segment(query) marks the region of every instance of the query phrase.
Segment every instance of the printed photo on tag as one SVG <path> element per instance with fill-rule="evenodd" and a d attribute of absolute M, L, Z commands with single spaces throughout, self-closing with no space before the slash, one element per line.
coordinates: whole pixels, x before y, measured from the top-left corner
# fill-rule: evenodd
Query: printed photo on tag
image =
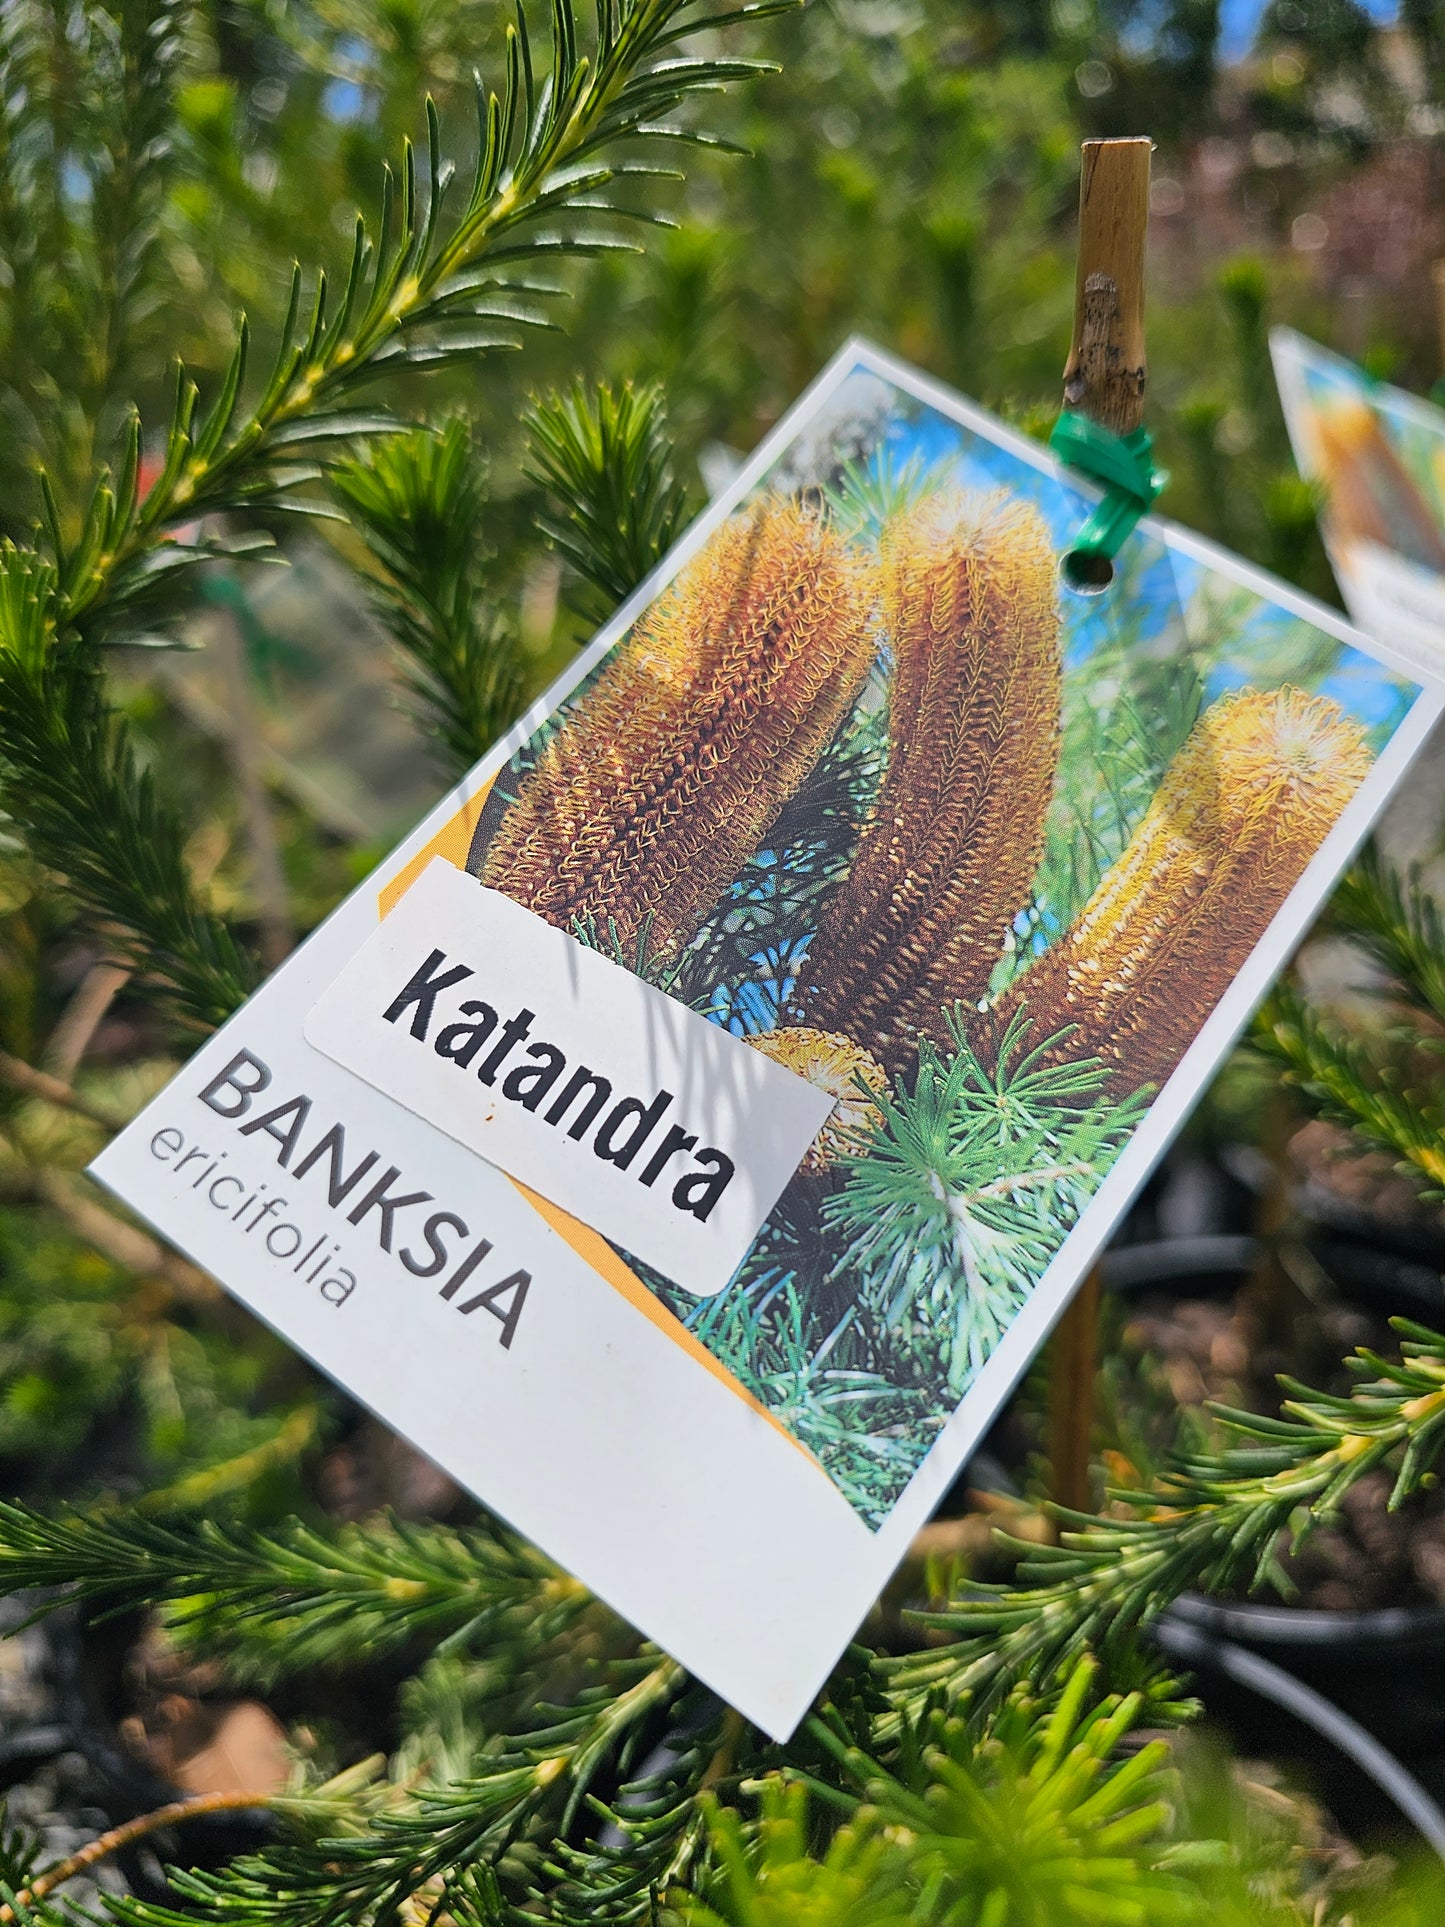
<path fill-rule="evenodd" d="M 1445 676 L 1445 408 L 1374 379 L 1356 365 L 1289 330 L 1271 334 L 1271 347 L 1286 420 L 1300 471 L 1324 489 L 1321 524 L 1331 562 L 1354 621 L 1428 676 Z"/>
<path fill-rule="evenodd" d="M 987 1427 L 1428 733 L 1445 699 L 1333 615 L 1199 539 L 1153 518 L 1139 524 L 1096 593 L 1069 585 L 1062 564 L 1097 495 L 1038 446 L 914 371 L 857 342 L 848 346 L 568 675 L 226 1026 L 99 1161 L 96 1174 L 350 1389 L 753 1720 L 786 1735 Z"/>

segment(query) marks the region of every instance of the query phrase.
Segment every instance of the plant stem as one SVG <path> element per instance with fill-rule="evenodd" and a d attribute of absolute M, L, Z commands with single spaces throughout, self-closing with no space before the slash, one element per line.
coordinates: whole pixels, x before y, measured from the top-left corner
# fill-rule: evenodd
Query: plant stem
<path fill-rule="evenodd" d="M 134 1511 L 147 1515 L 166 1514 L 206 1507 L 223 1494 L 244 1490 L 273 1466 L 289 1464 L 302 1455 L 318 1435 L 322 1409 L 314 1402 L 289 1415 L 271 1439 L 216 1465 L 205 1467 L 166 1487 L 149 1492 L 134 1503 Z"/>
<path fill-rule="evenodd" d="M 141 1838 L 167 1826 L 212 1813 L 267 1809 L 275 1804 L 274 1798 L 260 1793 L 233 1792 L 207 1794 L 174 1801 L 111 1829 L 44 1872 L 28 1887 L 16 1894 L 13 1901 L 0 1907 L 0 1927 L 16 1922 L 26 1909 L 69 1880 Z"/>
<path fill-rule="evenodd" d="M 112 1001 L 133 974 L 128 967 L 106 959 L 91 966 L 67 1005 L 48 1042 L 45 1054 L 50 1072 L 67 1083 L 71 1081 Z"/>
<path fill-rule="evenodd" d="M 0 1081 L 33 1097 L 68 1110 L 100 1126 L 110 1133 L 118 1133 L 126 1127 L 128 1119 L 79 1095 L 68 1082 L 39 1069 L 4 1051 L 0 1051 Z"/>
<path fill-rule="evenodd" d="M 36 1170 L 32 1182 L 33 1194 L 60 1214 L 73 1232 L 111 1261 L 143 1278 L 158 1279 L 175 1297 L 186 1303 L 214 1304 L 219 1291 L 206 1273 L 167 1249 L 147 1233 L 127 1223 L 91 1199 L 82 1195 L 71 1176 L 53 1168 Z"/>

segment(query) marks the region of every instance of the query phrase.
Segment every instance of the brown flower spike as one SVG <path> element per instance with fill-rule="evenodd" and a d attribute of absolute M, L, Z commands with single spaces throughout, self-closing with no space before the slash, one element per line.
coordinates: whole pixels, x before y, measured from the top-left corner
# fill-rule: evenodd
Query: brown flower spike
<path fill-rule="evenodd" d="M 547 744 L 484 855 L 480 878 L 564 929 L 590 916 L 630 947 L 646 929 L 649 956 L 662 958 L 682 945 L 764 837 L 855 701 L 873 655 L 874 586 L 867 565 L 814 516 L 789 502 L 769 501 L 724 523 L 640 622 Z"/>
<path fill-rule="evenodd" d="M 1240 690 L 1207 709 L 1175 758 L 1126 847 L 1065 935 L 1027 970 L 994 1018 L 1000 1031 L 1020 1003 L 1032 1020 L 1031 1041 L 1043 1042 L 1069 1024 L 1077 1028 L 1052 1054 L 1071 1061 L 1094 1056 L 1108 1066 L 1118 1095 L 1166 1080 L 1244 963 L 1372 765 L 1365 733 L 1332 702 L 1286 685 L 1276 691 Z"/>
<path fill-rule="evenodd" d="M 893 520 L 880 543 L 881 607 L 894 652 L 887 769 L 850 873 L 825 912 L 805 969 L 802 1010 L 807 1022 L 859 1038 L 892 1070 L 909 1063 L 919 1033 L 938 1035 L 944 1007 L 983 998 L 1011 920 L 1027 901 L 1039 859 L 1058 760 L 1062 671 L 1056 561 L 1044 521 L 1035 508 L 1002 492 L 978 496 L 944 489 Z"/>

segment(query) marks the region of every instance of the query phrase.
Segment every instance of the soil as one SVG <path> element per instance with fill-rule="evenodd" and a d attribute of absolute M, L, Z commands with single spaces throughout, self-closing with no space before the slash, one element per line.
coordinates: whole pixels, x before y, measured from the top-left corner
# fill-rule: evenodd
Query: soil
<path fill-rule="evenodd" d="M 4 1788 L 6 1826 L 19 1826 L 38 1837 L 41 1864 L 52 1864 L 88 1844 L 112 1824 L 112 1816 L 97 1803 L 101 1795 L 92 1766 L 82 1753 L 67 1744 L 65 1697 L 55 1674 L 50 1643 L 42 1625 L 22 1626 L 29 1606 L 20 1598 L 0 1599 L 0 1782 Z M 128 1885 L 113 1861 L 68 1884 L 65 1893 L 72 1904 L 99 1912 L 102 1893 L 125 1894 Z"/>
<path fill-rule="evenodd" d="M 1345 1391 L 1353 1381 L 1339 1363 L 1361 1344 L 1391 1356 L 1398 1344 L 1385 1316 L 1322 1295 L 1313 1302 L 1247 1278 L 1226 1296 L 1190 1297 L 1149 1294 L 1127 1305 L 1121 1348 L 1132 1363 L 1132 1379 L 1121 1388 L 1124 1403 L 1140 1388 L 1147 1426 L 1150 1376 L 1157 1372 L 1173 1404 L 1198 1414 L 1210 1402 L 1267 1414 L 1279 1410 L 1278 1374 L 1286 1372 L 1326 1390 Z M 1387 1508 L 1394 1478 L 1384 1469 L 1362 1477 L 1344 1496 L 1336 1523 L 1313 1532 L 1296 1555 L 1281 1545 L 1280 1565 L 1289 1582 L 1291 1603 L 1323 1610 L 1359 1611 L 1391 1606 L 1445 1606 L 1445 1490 L 1427 1491 L 1392 1514 Z"/>
<path fill-rule="evenodd" d="M 1313 1533 L 1296 1555 L 1286 1555 L 1281 1562 L 1297 1592 L 1298 1603 L 1323 1610 L 1354 1611 L 1413 1605 L 1445 1605 L 1445 1493 L 1437 1491 L 1410 1501 L 1407 1507 L 1392 1515 L 1386 1508 L 1393 1481 L 1387 1472 L 1368 1473 L 1344 1495 L 1338 1524 Z"/>
<path fill-rule="evenodd" d="M 220 1669 L 211 1663 L 194 1663 L 178 1652 L 155 1622 L 150 1622 L 124 1661 L 121 1685 L 127 1710 L 117 1722 L 117 1733 L 128 1754 L 180 1795 L 241 1792 L 272 1793 L 283 1790 L 291 1775 L 291 1754 L 285 1728 L 265 1704 L 227 1691 Z"/>
<path fill-rule="evenodd" d="M 1302 1190 L 1301 1205 L 1324 1222 L 1337 1213 L 1357 1214 L 1391 1239 L 1417 1249 L 1433 1249 L 1445 1253 L 1445 1208 L 1421 1200 L 1419 1181 L 1400 1171 L 1396 1162 L 1382 1153 L 1362 1150 L 1347 1129 L 1318 1119 L 1302 1126 L 1291 1138 L 1288 1149 L 1289 1165 Z"/>

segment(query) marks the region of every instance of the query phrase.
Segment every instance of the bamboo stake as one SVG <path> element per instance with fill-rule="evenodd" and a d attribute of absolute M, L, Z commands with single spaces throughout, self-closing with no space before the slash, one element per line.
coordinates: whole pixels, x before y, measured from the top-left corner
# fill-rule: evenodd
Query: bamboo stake
<path fill-rule="evenodd" d="M 1089 1475 L 1098 1355 L 1098 1327 L 1101 1303 L 1101 1277 L 1097 1265 L 1089 1271 L 1056 1328 L 1051 1344 L 1049 1394 L 1051 1497 L 1056 1504 L 1072 1511 L 1092 1511 Z"/>
<path fill-rule="evenodd" d="M 119 1112 L 95 1103 L 76 1092 L 69 1081 L 52 1075 L 0 1050 L 0 1082 L 27 1095 L 67 1110 L 100 1126 L 108 1132 L 117 1133 L 125 1129 L 130 1120 Z"/>
<path fill-rule="evenodd" d="M 1439 362 L 1442 374 L 1445 375 L 1445 256 L 1432 262 L 1432 271 L 1438 339 Z"/>
<path fill-rule="evenodd" d="M 1148 212 L 1152 142 L 1145 137 L 1083 142 L 1080 191 L 1079 236 L 1073 342 L 1064 374 L 1064 403 L 1119 435 L 1129 434 L 1141 426 L 1147 374 L 1144 319 L 1144 259 Z"/>
<path fill-rule="evenodd" d="M 1087 141 L 1082 146 L 1078 255 L 1073 341 L 1064 373 L 1064 403 L 1121 436 L 1141 427 L 1147 375 L 1144 318 L 1144 269 L 1152 147 L 1148 137 Z M 1052 1499 L 1059 1505 L 1074 1511 L 1089 1510 L 1089 1470 L 1098 1356 L 1100 1277 L 1096 1266 L 1088 1275 L 1057 1325 L 1050 1349 L 1050 1450 Z"/>
<path fill-rule="evenodd" d="M 71 1082 L 114 998 L 130 979 L 132 972 L 128 965 L 103 960 L 92 965 L 68 1003 L 46 1044 L 45 1067 L 67 1084 Z"/>

